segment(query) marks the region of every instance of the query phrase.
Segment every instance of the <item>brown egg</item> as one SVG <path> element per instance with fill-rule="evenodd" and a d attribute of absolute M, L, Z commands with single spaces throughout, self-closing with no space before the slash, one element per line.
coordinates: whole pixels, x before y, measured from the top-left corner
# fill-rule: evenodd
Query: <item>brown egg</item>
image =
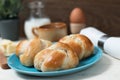
<path fill-rule="evenodd" d="M 70 22 L 73 23 L 85 23 L 85 16 L 82 10 L 83 9 L 78 8 L 74 8 L 71 13 L 70 16 Z"/>

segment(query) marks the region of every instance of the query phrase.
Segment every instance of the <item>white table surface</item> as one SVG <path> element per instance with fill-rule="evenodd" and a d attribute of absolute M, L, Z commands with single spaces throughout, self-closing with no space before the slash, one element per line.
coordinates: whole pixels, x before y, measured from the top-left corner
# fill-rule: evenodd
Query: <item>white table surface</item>
<path fill-rule="evenodd" d="M 103 54 L 102 58 L 95 64 L 87 69 L 80 72 L 75 73 L 67 75 L 54 77 L 39 77 L 24 75 L 17 72 L 11 69 L 6 70 L 0 69 L 0 80 L 59 80 L 57 79 L 62 80 L 120 80 L 120 60 L 114 58 L 106 54 Z"/>

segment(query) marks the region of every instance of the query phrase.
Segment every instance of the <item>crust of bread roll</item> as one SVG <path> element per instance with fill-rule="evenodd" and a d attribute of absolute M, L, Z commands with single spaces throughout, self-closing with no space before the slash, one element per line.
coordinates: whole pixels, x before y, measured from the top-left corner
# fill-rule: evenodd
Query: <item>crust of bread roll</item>
<path fill-rule="evenodd" d="M 35 56 L 34 63 L 34 67 L 38 70 L 40 70 L 44 72 L 47 71 L 54 71 L 56 70 L 67 69 L 75 67 L 77 64 L 78 66 L 79 60 L 76 54 L 69 45 L 63 43 L 57 42 L 59 43 L 56 43 L 46 49 L 45 49 L 41 51 Z"/>
<path fill-rule="evenodd" d="M 86 36 L 78 34 L 71 34 L 73 35 L 66 36 L 59 40 L 59 42 L 62 42 L 68 44 L 77 54 L 79 58 L 79 60 L 89 57 L 93 52 L 94 48 L 93 44 Z"/>
<path fill-rule="evenodd" d="M 40 38 L 34 38 L 36 39 L 29 40 L 25 40 L 20 42 L 17 47 L 16 51 L 16 55 L 19 56 L 20 62 L 25 66 L 33 66 L 33 64 L 34 58 L 37 53 L 45 48 L 49 47 L 52 43 L 49 41 L 38 39 Z"/>
<path fill-rule="evenodd" d="M 25 49 L 28 47 L 29 41 L 27 40 L 23 40 L 21 41 L 20 41 L 16 48 L 16 55 L 19 56 L 19 55 L 24 53 Z"/>

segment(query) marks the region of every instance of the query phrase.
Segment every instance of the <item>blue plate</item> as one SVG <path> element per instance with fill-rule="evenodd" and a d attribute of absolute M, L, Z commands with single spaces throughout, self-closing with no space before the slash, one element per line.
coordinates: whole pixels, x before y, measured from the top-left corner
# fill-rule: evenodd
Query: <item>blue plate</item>
<path fill-rule="evenodd" d="M 15 54 L 11 55 L 8 59 L 8 63 L 9 67 L 10 67 L 15 70 L 21 73 L 28 74 L 28 75 L 41 76 L 57 76 L 62 75 L 69 74 L 81 71 L 93 65 L 94 64 L 101 58 L 102 54 L 102 50 L 100 48 L 96 47 L 94 49 L 94 54 L 87 58 L 87 59 L 80 61 L 79 65 L 77 67 L 65 70 L 54 71 L 50 72 L 42 72 L 37 70 L 33 67 L 26 67 L 21 64 L 18 58 Z"/>

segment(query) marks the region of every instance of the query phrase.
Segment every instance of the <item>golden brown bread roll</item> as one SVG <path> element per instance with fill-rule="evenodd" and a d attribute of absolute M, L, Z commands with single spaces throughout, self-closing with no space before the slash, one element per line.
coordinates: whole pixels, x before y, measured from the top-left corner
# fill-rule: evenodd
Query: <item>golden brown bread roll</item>
<path fill-rule="evenodd" d="M 19 56 L 20 60 L 21 63 L 25 66 L 32 66 L 33 64 L 34 56 L 40 51 L 48 47 L 52 44 L 50 41 L 43 40 L 38 38 L 36 38 L 34 39 L 21 41 L 17 46 L 16 51 L 16 55 Z"/>
<path fill-rule="evenodd" d="M 77 54 L 79 58 L 79 60 L 83 59 L 90 56 L 93 52 L 94 47 L 92 43 L 86 36 L 78 34 L 71 34 L 71 35 L 63 37 L 63 38 L 58 41 L 61 42 L 68 44 Z"/>
<path fill-rule="evenodd" d="M 52 71 L 64 69 L 67 69 L 75 67 L 77 64 L 78 66 L 79 60 L 76 54 L 69 45 L 59 42 L 57 43 L 56 43 L 49 47 L 41 51 L 35 56 L 34 61 L 34 67 L 37 69 L 45 72 L 46 71 Z"/>

